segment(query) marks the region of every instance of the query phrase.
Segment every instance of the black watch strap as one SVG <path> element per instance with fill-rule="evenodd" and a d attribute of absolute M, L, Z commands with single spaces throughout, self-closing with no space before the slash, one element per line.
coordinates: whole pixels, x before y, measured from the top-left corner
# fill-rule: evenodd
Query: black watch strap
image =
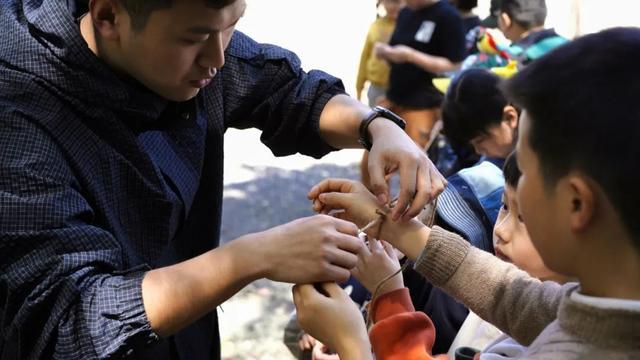
<path fill-rule="evenodd" d="M 359 142 L 365 149 L 369 151 L 372 146 L 372 141 L 368 129 L 369 126 L 372 121 L 377 118 L 384 118 L 390 120 L 400 127 L 400 128 L 405 129 L 406 123 L 404 120 L 394 113 L 387 109 L 376 105 L 368 116 L 363 119 L 359 127 Z"/>

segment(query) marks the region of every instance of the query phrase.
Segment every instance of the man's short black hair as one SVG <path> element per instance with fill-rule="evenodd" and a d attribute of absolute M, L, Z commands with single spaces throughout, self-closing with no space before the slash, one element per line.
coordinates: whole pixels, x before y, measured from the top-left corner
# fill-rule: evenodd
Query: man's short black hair
<path fill-rule="evenodd" d="M 140 30 L 144 28 L 151 13 L 157 10 L 171 8 L 173 0 L 119 0 L 120 2 L 130 15 L 133 29 Z M 202 0 L 207 6 L 218 9 L 228 6 L 237 0 Z"/>
<path fill-rule="evenodd" d="M 464 71 L 454 78 L 450 85 L 442 107 L 443 129 L 444 134 L 454 143 L 460 145 L 469 143 L 473 138 L 487 133 L 489 128 L 502 122 L 504 107 L 509 104 L 500 87 L 501 78 L 487 69 L 472 68 Z"/>
<path fill-rule="evenodd" d="M 640 222 L 637 217 L 640 200 L 640 132 L 640 72 L 637 65 L 640 54 L 640 28 L 615 28 L 582 37 L 558 48 L 524 68 L 505 84 L 507 95 L 527 113 L 530 120 L 529 143 L 539 159 L 540 166 L 547 188 L 554 186 L 559 178 L 573 171 L 578 171 L 593 179 L 602 189 L 615 208 L 632 236 L 640 247 Z"/>
<path fill-rule="evenodd" d="M 536 27 L 543 26 L 547 15 L 547 9 L 545 0 L 502 0 L 500 10 L 508 15 L 512 21 L 527 30 Z"/>
<path fill-rule="evenodd" d="M 503 165 L 503 171 L 505 182 L 507 185 L 513 188 L 516 188 L 519 180 L 521 176 L 521 172 L 517 165 L 516 152 L 514 151 L 507 156 Z"/>

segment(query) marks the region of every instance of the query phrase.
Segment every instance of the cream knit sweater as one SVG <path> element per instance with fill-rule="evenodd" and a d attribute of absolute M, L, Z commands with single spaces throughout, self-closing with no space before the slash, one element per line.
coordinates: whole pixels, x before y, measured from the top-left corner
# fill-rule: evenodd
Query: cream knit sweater
<path fill-rule="evenodd" d="M 460 237 L 435 226 L 424 250 L 416 261 L 415 269 L 435 285 L 442 288 L 481 317 L 493 324 L 528 348 L 522 357 L 529 359 L 640 359 L 640 301 L 627 302 L 633 306 L 617 307 L 601 307 L 578 301 L 570 295 L 579 289 L 578 283 L 569 283 L 562 286 L 553 282 L 541 282 L 511 264 L 502 261 L 490 254 L 471 246 Z"/>

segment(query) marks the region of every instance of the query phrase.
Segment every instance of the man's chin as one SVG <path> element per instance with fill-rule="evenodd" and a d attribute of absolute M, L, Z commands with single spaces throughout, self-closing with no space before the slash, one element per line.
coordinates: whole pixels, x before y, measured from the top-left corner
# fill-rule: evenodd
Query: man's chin
<path fill-rule="evenodd" d="M 160 94 L 162 97 L 170 101 L 177 102 L 184 102 L 192 99 L 197 96 L 200 91 L 200 89 L 192 88 L 192 89 L 180 91 L 181 92 L 175 92 Z"/>

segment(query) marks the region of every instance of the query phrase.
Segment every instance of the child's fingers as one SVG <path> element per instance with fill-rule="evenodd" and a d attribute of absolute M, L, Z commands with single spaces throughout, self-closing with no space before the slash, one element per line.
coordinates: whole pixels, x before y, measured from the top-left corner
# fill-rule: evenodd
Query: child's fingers
<path fill-rule="evenodd" d="M 325 282 L 321 284 L 322 289 L 324 290 L 329 297 L 334 298 L 335 298 L 346 295 L 343 289 L 334 282 Z"/>
<path fill-rule="evenodd" d="M 318 199 L 314 199 L 313 202 L 313 210 L 318 213 L 321 213 L 324 207 L 324 204 Z"/>
<path fill-rule="evenodd" d="M 394 258 L 396 257 L 393 247 L 387 242 L 383 240 L 380 240 L 385 251 L 389 257 L 393 259 Z"/>
<path fill-rule="evenodd" d="M 373 253 L 383 250 L 383 248 L 379 240 L 376 239 L 372 237 L 369 240 L 369 250 Z"/>

